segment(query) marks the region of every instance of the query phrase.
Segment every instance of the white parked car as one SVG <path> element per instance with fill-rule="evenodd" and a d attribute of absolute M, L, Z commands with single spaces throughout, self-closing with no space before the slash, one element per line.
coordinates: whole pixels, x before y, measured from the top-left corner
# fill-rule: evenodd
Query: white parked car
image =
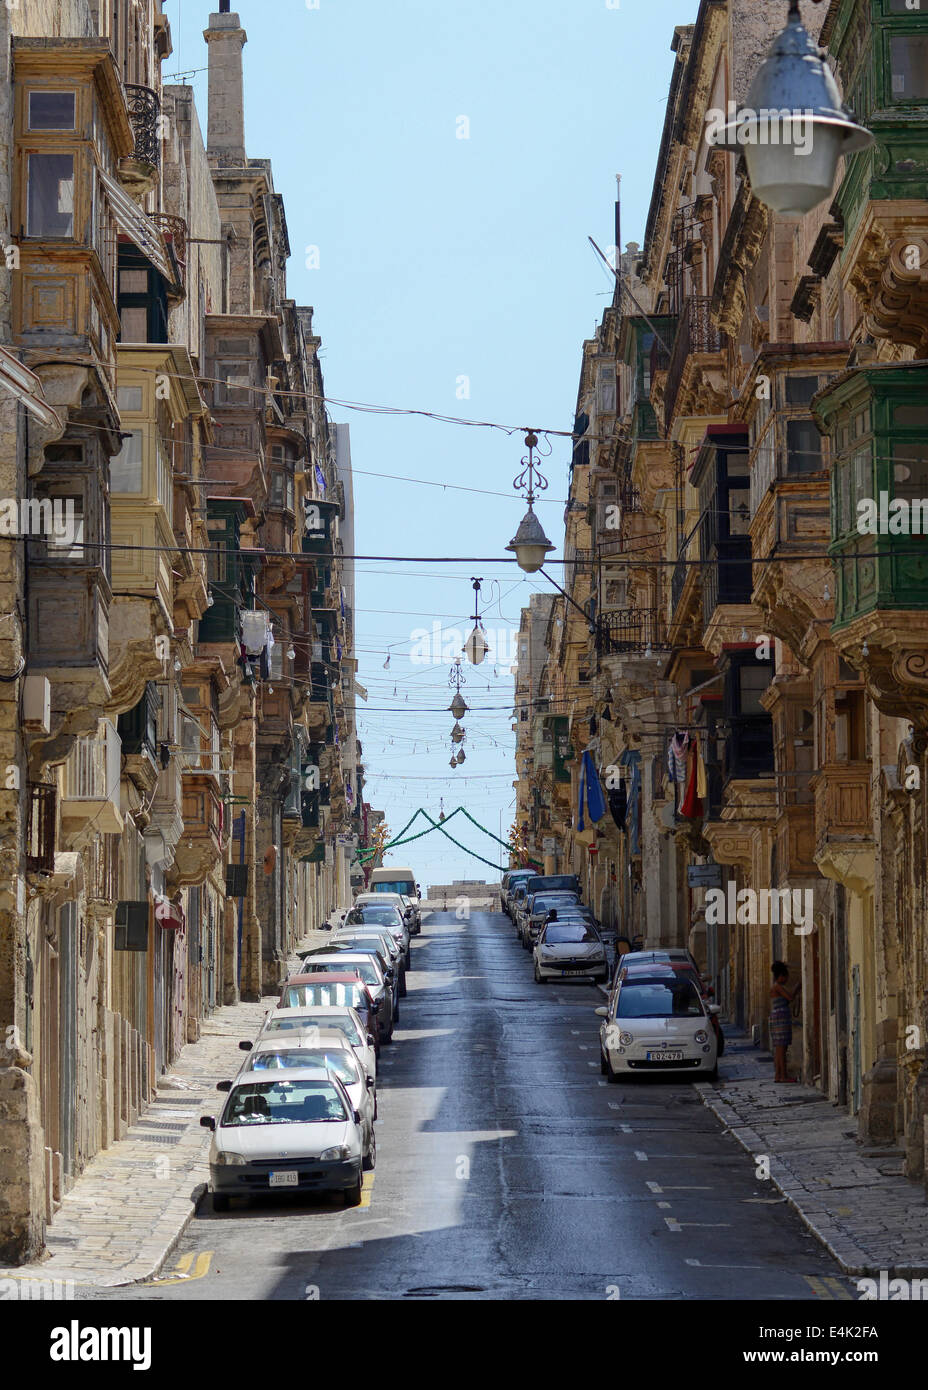
<path fill-rule="evenodd" d="M 360 1016 L 349 1006 L 304 1005 L 299 1007 L 279 1008 L 269 1013 L 255 1043 L 248 1040 L 240 1041 L 239 1046 L 242 1051 L 250 1051 L 254 1046 L 268 1038 L 278 1039 L 306 1033 L 310 1029 L 338 1029 L 344 1034 L 357 1056 L 364 1074 L 376 1078 L 377 1072 L 376 1044 L 374 1038 L 365 1032 Z"/>
<path fill-rule="evenodd" d="M 614 992 L 609 1005 L 596 1008 L 596 1013 L 603 1021 L 600 1028 L 601 1070 L 612 1082 L 632 1073 L 674 1072 L 712 1079 L 717 1076 L 717 1042 L 710 1015 L 718 1012 L 718 1005 L 707 1005 L 690 979 L 663 974 L 653 977 L 637 973 L 626 976 Z"/>
<path fill-rule="evenodd" d="M 374 1123 L 377 1117 L 376 1080 L 374 1075 L 364 1073 L 349 1041 L 339 1029 L 311 1028 L 307 1031 L 273 1035 L 258 1040 L 248 1054 L 235 1079 L 239 1082 L 245 1073 L 305 1067 L 322 1066 L 334 1073 L 343 1084 L 355 1109 L 360 1112 L 364 1133 L 364 1167 L 370 1169 L 375 1166 L 376 1154 Z M 216 1089 L 229 1090 L 232 1083 L 222 1081 Z"/>
<path fill-rule="evenodd" d="M 214 1132 L 209 1154 L 209 1186 L 215 1211 L 227 1210 L 232 1196 L 248 1197 L 282 1191 L 293 1193 L 342 1191 L 346 1205 L 359 1206 L 362 1193 L 363 1131 L 360 1113 L 353 1107 L 344 1085 L 325 1067 L 292 1069 L 258 1077 L 248 1074 L 234 1083 L 219 1117 L 201 1116 L 201 1124 Z"/>
<path fill-rule="evenodd" d="M 609 976 L 605 947 L 599 934 L 592 926 L 580 921 L 562 921 L 554 920 L 544 926 L 533 949 L 535 983 L 543 983 L 550 979 L 567 977 L 587 979 L 592 982 L 605 982 Z"/>

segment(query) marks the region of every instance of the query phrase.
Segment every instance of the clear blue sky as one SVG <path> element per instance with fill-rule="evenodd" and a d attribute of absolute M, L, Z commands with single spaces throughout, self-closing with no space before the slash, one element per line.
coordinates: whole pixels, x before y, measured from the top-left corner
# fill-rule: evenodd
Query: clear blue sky
<path fill-rule="evenodd" d="M 249 156 L 271 158 L 276 188 L 284 197 L 292 251 L 288 290 L 298 303 L 314 305 L 328 396 L 537 428 L 572 428 L 583 339 L 591 337 L 612 289 L 586 238 L 613 245 L 614 174 L 622 173 L 622 239 L 642 241 L 671 68 L 673 26 L 694 21 L 699 0 L 518 0 L 317 0 L 240 0 L 237 9 L 246 30 L 246 131 Z M 547 586 L 501 560 L 525 508 L 511 489 L 524 450 L 521 436 L 412 418 L 365 414 L 333 406 L 332 418 L 351 424 L 358 554 L 492 557 L 476 566 L 358 564 L 356 630 L 361 682 L 370 692 L 358 715 L 370 799 L 396 832 L 421 804 L 434 815 L 463 804 L 486 827 L 505 836 L 513 815 L 512 681 L 505 643 L 532 591 Z M 414 666 L 410 658 L 413 631 L 441 622 L 448 647 L 470 630 L 472 574 L 484 578 L 485 626 L 499 636 L 501 661 L 467 668 L 466 762 L 452 773 L 449 713 L 448 661 Z M 498 876 L 434 833 L 393 857 L 413 864 L 422 883 Z M 203 31 L 213 5 L 196 0 L 165 0 L 175 42 L 165 75 L 205 68 Z M 546 464 L 550 490 L 538 513 L 561 554 L 569 445 L 561 439 Z M 469 826 L 451 833 L 495 864 L 505 863 L 493 841 Z M 506 494 L 494 496 L 364 476 L 369 471 Z M 202 127 L 206 129 L 206 73 L 192 76 Z M 318 247 L 319 269 L 307 269 L 306 247 Z M 469 139 L 457 139 L 461 116 L 469 121 Z"/>

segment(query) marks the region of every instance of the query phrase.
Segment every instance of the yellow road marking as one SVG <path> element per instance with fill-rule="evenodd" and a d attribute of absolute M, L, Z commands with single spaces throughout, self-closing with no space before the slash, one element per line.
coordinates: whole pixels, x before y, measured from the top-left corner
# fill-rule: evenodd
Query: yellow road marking
<path fill-rule="evenodd" d="M 364 1175 L 362 1186 L 362 1195 L 360 1204 L 360 1208 L 369 1208 L 371 1205 L 371 1199 L 374 1182 L 374 1172 L 369 1172 Z"/>
<path fill-rule="evenodd" d="M 160 1286 L 181 1284 L 205 1277 L 209 1272 L 211 1262 L 214 1251 L 204 1251 L 194 1257 L 193 1253 L 183 1256 L 168 1276 L 145 1282 L 142 1286 Z"/>
<path fill-rule="evenodd" d="M 804 1276 L 809 1286 L 815 1294 L 817 1298 L 828 1301 L 835 1301 L 835 1297 L 834 1293 L 830 1291 L 820 1279 L 810 1276 Z"/>
<path fill-rule="evenodd" d="M 826 1277 L 823 1282 L 830 1288 L 834 1290 L 835 1296 L 838 1300 L 849 1301 L 854 1301 L 853 1297 L 837 1278 L 831 1277 Z"/>

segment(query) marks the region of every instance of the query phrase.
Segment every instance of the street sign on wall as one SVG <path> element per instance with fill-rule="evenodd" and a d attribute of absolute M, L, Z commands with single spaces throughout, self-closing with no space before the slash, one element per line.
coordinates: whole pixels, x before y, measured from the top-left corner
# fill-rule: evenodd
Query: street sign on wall
<path fill-rule="evenodd" d="M 722 866 L 718 864 L 706 864 L 704 865 L 692 865 L 687 867 L 687 882 L 690 887 L 722 887 Z"/>

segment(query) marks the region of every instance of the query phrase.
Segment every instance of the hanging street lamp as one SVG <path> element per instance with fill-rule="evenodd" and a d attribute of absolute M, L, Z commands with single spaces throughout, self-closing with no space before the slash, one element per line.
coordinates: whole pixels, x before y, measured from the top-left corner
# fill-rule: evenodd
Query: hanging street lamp
<path fill-rule="evenodd" d="M 464 651 L 469 661 L 476 666 L 484 661 L 489 650 L 489 645 L 486 639 L 479 613 L 478 603 L 482 580 L 474 577 L 472 584 L 475 594 L 475 602 L 474 627 L 465 644 Z"/>
<path fill-rule="evenodd" d="M 801 20 L 798 0 L 790 0 L 787 22 L 755 76 L 742 109 L 730 101 L 727 122 L 721 110 L 707 113 L 707 143 L 732 152 L 744 153 L 753 194 L 775 213 L 800 217 L 832 195 L 839 159 L 875 143 L 873 134 L 858 123 L 842 101 L 837 83 L 825 60 L 826 55 L 810 37 Z"/>
<path fill-rule="evenodd" d="M 459 743 L 463 742 L 465 731 L 457 722 L 451 732 L 451 738 L 454 743 Z"/>
<path fill-rule="evenodd" d="M 463 671 L 460 658 L 456 658 L 449 675 L 449 685 L 455 689 L 455 694 L 449 709 L 457 721 L 461 720 L 469 708 L 461 694 L 461 687 L 466 681 Z"/>
<path fill-rule="evenodd" d="M 527 458 L 522 458 L 523 469 L 512 484 L 518 491 L 527 485 L 526 498 L 528 509 L 513 539 L 505 548 L 515 554 L 519 567 L 526 573 L 534 573 L 540 570 L 550 551 L 554 549 L 533 509 L 536 492 L 547 489 L 547 480 L 538 468 L 534 458 L 534 451 L 538 443 L 537 435 L 530 430 L 525 436 L 525 443 L 529 451 Z"/>

